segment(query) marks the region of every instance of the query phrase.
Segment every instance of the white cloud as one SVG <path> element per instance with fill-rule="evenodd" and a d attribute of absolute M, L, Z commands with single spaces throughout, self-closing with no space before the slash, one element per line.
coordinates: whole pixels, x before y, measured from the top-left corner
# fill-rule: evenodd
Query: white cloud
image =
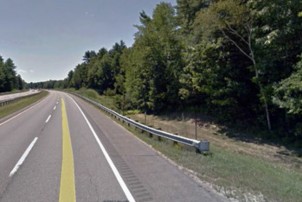
<path fill-rule="evenodd" d="M 18 74 L 29 74 L 27 73 L 31 74 L 35 72 L 33 69 L 26 70 L 24 69 L 17 68 L 17 70 L 16 70 Z"/>
<path fill-rule="evenodd" d="M 27 73 L 27 71 L 23 69 L 17 69 L 17 73 L 20 74 Z"/>

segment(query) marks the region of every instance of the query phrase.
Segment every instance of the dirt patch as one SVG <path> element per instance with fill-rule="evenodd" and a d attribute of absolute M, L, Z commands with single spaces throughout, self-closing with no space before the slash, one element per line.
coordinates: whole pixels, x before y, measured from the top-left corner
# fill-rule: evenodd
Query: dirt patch
<path fill-rule="evenodd" d="M 161 117 L 150 115 L 145 116 L 144 114 L 136 114 L 129 117 L 133 119 L 150 126 L 156 128 L 169 132 L 183 136 L 195 139 L 202 140 L 204 139 L 210 141 L 210 144 L 221 147 L 228 150 L 234 151 L 238 153 L 257 157 L 277 164 L 289 169 L 293 169 L 297 170 L 302 171 L 302 158 L 300 158 L 284 147 L 257 142 L 251 142 L 228 137 L 224 133 L 219 131 L 224 131 L 222 126 L 216 125 L 206 121 L 203 121 L 195 127 L 195 123 L 193 119 L 176 118 L 174 119 L 169 118 L 169 119 Z"/>

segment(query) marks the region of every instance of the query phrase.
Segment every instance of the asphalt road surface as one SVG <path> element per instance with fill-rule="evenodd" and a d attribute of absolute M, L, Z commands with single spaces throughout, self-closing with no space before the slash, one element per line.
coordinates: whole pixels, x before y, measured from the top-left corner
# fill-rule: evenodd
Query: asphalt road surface
<path fill-rule="evenodd" d="M 225 201 L 226 199 L 199 184 L 152 149 L 91 105 L 76 97 L 60 92 L 51 91 L 48 96 L 33 106 L 0 124 L 0 201 L 26 202 L 41 201 L 81 201 L 85 202 L 102 201 L 196 201 Z"/>
<path fill-rule="evenodd" d="M 20 93 L 16 93 L 10 94 L 0 95 L 0 102 L 7 101 L 15 99 L 22 97 L 23 97 L 35 94 L 39 92 L 38 90 L 31 90 L 24 92 Z"/>

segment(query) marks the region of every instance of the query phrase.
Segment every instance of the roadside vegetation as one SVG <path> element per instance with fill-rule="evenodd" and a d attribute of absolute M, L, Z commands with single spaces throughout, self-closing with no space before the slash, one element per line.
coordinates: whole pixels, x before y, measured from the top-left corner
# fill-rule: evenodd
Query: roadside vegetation
<path fill-rule="evenodd" d="M 118 109 L 123 111 L 130 110 L 137 110 L 151 114 L 160 114 L 164 111 L 185 111 L 190 110 L 205 115 L 213 117 L 222 123 L 251 130 L 262 131 L 254 135 L 261 138 L 277 140 L 298 145 L 302 142 L 302 125 L 301 118 L 302 106 L 301 102 L 302 86 L 301 74 L 302 64 L 302 40 L 301 36 L 302 28 L 302 4 L 300 0 L 281 1 L 224 0 L 216 1 L 194 0 L 178 0 L 175 7 L 167 3 L 158 4 L 151 15 L 142 11 L 139 16 L 140 24 L 135 26 L 137 30 L 134 39 L 134 44 L 128 48 L 123 41 L 114 44 L 111 49 L 101 48 L 97 51 L 91 50 L 84 52 L 83 62 L 70 71 L 65 80 L 34 83 L 27 84 L 28 88 L 86 88 L 96 90 L 99 94 L 114 97 Z"/>
<path fill-rule="evenodd" d="M 22 91 L 25 87 L 26 83 L 16 71 L 16 67 L 12 59 L 10 58 L 9 58 L 6 60 L 3 59 L 1 55 L 0 58 L 0 95 L 6 92 L 9 93 L 13 92 L 17 92 Z"/>
<path fill-rule="evenodd" d="M 269 0 L 265 1 L 245 0 L 178 0 L 175 6 L 164 2 L 157 5 L 150 16 L 142 10 L 139 16 L 140 24 L 135 26 L 137 30 L 132 47 L 127 47 L 123 41 L 114 44 L 111 49 L 101 48 L 97 51 L 89 50 L 84 53 L 83 61 L 70 71 L 64 80 L 33 83 L 27 85 L 31 88 L 49 88 L 74 89 L 86 96 L 90 97 L 115 110 L 149 125 L 189 137 L 211 140 L 212 156 L 195 156 L 190 153 L 164 150 L 169 147 L 161 146 L 162 142 L 158 143 L 158 149 L 179 163 L 198 172 L 200 177 L 214 184 L 223 186 L 230 190 L 241 190 L 245 193 L 262 193 L 265 199 L 281 201 L 300 201 L 302 192 L 301 185 L 302 110 L 302 37 L 302 0 Z M 195 123 L 198 129 L 195 135 Z"/>
<path fill-rule="evenodd" d="M 17 100 L 10 103 L 1 107 L 0 105 L 0 119 L 1 119 L 16 112 L 25 108 L 40 100 L 48 95 L 48 93 L 47 91 L 43 91 L 39 93 L 34 95 L 18 99 Z"/>
<path fill-rule="evenodd" d="M 171 141 L 163 140 L 159 141 L 156 137 L 151 138 L 147 135 L 120 122 L 124 127 L 141 139 L 181 166 L 190 170 L 189 174 L 196 176 L 201 180 L 219 192 L 232 199 L 243 201 L 300 201 L 302 194 L 302 159 L 296 152 L 280 145 L 262 142 L 251 141 L 247 138 L 245 141 L 227 136 L 221 125 L 216 125 L 209 121 L 205 121 L 202 125 L 198 125 L 197 132 L 197 139 L 206 139 L 210 141 L 210 153 L 204 155 L 198 154 L 193 150 L 181 145 L 175 145 Z M 181 113 L 182 118 L 176 114 L 168 116 L 167 115 L 159 116 L 147 115 L 136 113 L 139 111 L 128 111 L 124 113 L 129 117 L 135 120 L 153 127 L 195 139 L 195 122 Z M 77 91 L 72 88 L 67 91 L 77 93 L 99 102 L 104 105 L 111 108 L 115 108 L 114 99 L 111 97 L 100 96 L 97 92 L 90 89 L 81 89 Z"/>

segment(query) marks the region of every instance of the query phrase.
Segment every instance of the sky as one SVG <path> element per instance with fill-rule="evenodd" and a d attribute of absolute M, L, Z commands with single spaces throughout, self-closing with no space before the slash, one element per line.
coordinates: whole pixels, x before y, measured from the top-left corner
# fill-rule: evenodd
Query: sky
<path fill-rule="evenodd" d="M 144 10 L 150 17 L 157 3 L 164 1 L 176 6 L 176 0 L 0 0 L 0 54 L 4 59 L 11 58 L 17 67 L 16 70 L 26 82 L 33 82 L 64 79 L 70 70 L 74 69 L 76 65 L 82 62 L 82 57 L 87 50 L 93 50 L 97 51 L 103 47 L 109 49 L 113 46 L 115 42 L 124 41 L 128 47 L 132 45 L 134 41 L 134 35 L 136 31 L 135 25 L 139 24 L 139 13 Z"/>

